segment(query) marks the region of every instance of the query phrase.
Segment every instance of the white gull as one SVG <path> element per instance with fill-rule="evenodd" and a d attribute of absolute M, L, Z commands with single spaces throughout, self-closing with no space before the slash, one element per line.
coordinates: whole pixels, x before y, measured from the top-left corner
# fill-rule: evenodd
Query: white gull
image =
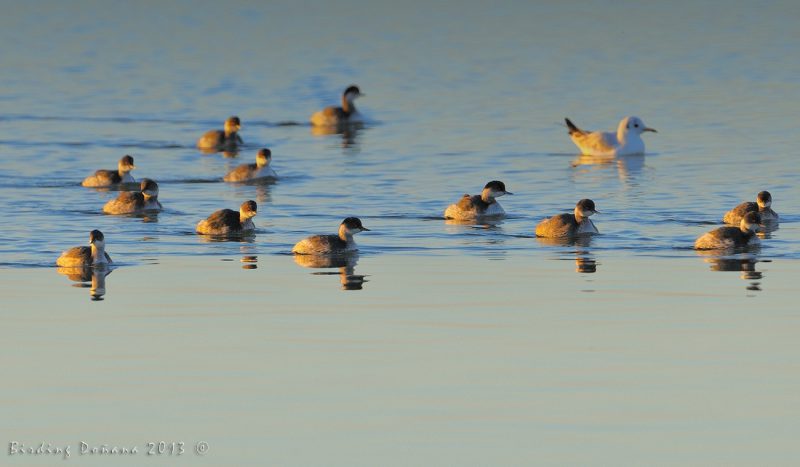
<path fill-rule="evenodd" d="M 583 155 L 600 156 L 620 156 L 645 153 L 645 146 L 640 134 L 644 132 L 656 132 L 656 130 L 646 126 L 640 118 L 632 116 L 621 119 L 616 133 L 610 132 L 591 132 L 580 129 L 567 118 L 565 120 L 571 138 Z"/>

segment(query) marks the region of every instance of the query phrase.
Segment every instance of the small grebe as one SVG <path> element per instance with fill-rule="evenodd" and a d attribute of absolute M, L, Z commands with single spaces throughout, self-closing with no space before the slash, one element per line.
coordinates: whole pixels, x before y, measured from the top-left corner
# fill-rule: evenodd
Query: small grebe
<path fill-rule="evenodd" d="M 272 159 L 272 155 L 269 149 L 264 148 L 259 150 L 256 156 L 256 162 L 254 163 L 240 165 L 224 176 L 224 181 L 229 182 L 247 182 L 270 178 L 277 178 L 277 174 L 269 165 Z"/>
<path fill-rule="evenodd" d="M 238 236 L 251 234 L 256 230 L 252 219 L 257 213 L 257 202 L 249 200 L 241 204 L 239 212 L 229 209 L 224 209 L 216 211 L 210 215 L 207 219 L 201 221 L 197 224 L 196 231 L 200 234 L 222 236 Z"/>
<path fill-rule="evenodd" d="M 555 238 L 599 233 L 597 229 L 589 218 L 592 215 L 597 213 L 594 202 L 590 199 L 582 199 L 576 205 L 573 214 L 562 214 L 551 217 L 542 221 L 536 226 L 535 233 L 538 237 Z"/>
<path fill-rule="evenodd" d="M 107 214 L 138 214 L 148 212 L 160 211 L 162 206 L 158 199 L 159 188 L 156 182 L 147 178 L 143 178 L 140 183 L 140 192 L 121 192 L 116 199 L 108 201 L 103 208 L 103 212 Z"/>
<path fill-rule="evenodd" d="M 317 126 L 335 126 L 350 123 L 361 122 L 361 117 L 354 104 L 355 99 L 364 95 L 357 86 L 351 84 L 344 92 L 342 96 L 342 107 L 329 106 L 313 114 L 310 119 L 311 124 Z"/>
<path fill-rule="evenodd" d="M 107 265 L 112 262 L 111 258 L 105 251 L 104 235 L 98 230 L 94 230 L 90 232 L 89 240 L 90 246 L 82 246 L 70 248 L 62 253 L 56 262 L 57 266 L 74 268 L 77 267 L 102 267 Z"/>
<path fill-rule="evenodd" d="M 507 191 L 503 182 L 499 181 L 491 181 L 485 185 L 481 195 L 473 195 L 465 194 L 457 203 L 449 205 L 443 214 L 446 219 L 465 220 L 472 220 L 493 217 L 498 218 L 504 216 L 505 212 L 502 207 L 495 199 L 506 194 L 513 195 L 513 193 Z"/>
<path fill-rule="evenodd" d="M 639 117 L 631 116 L 621 119 L 616 133 L 610 132 L 589 132 L 580 129 L 567 118 L 565 120 L 571 139 L 584 155 L 601 156 L 620 156 L 645 153 L 645 146 L 640 134 L 644 132 L 656 132 L 656 130 L 645 126 L 644 122 Z"/>
<path fill-rule="evenodd" d="M 767 222 L 774 223 L 779 221 L 779 216 L 771 207 L 772 197 L 768 191 L 762 191 L 758 193 L 756 202 L 745 202 L 740 204 L 725 214 L 723 218 L 723 222 L 733 225 L 738 225 L 746 213 L 751 212 L 758 212 L 761 218 L 761 222 Z"/>
<path fill-rule="evenodd" d="M 739 227 L 727 226 L 718 228 L 706 233 L 697 239 L 694 245 L 694 249 L 726 249 L 738 247 L 742 247 L 759 244 L 760 242 L 756 234 L 760 229 L 761 217 L 757 212 L 747 212 L 741 220 Z"/>
<path fill-rule="evenodd" d="M 120 184 L 129 183 L 135 183 L 134 179 L 129 172 L 135 169 L 134 161 L 133 157 L 129 155 L 125 155 L 118 161 L 118 170 L 98 170 L 92 175 L 85 178 L 81 185 L 85 187 L 107 187 Z"/>
<path fill-rule="evenodd" d="M 205 151 L 235 151 L 243 142 L 238 133 L 241 127 L 241 123 L 239 117 L 235 116 L 231 116 L 225 121 L 224 130 L 212 130 L 208 131 L 198 140 L 197 145 L 198 148 Z"/>
<path fill-rule="evenodd" d="M 370 230 L 362 225 L 361 219 L 354 217 L 348 217 L 341 222 L 337 235 L 317 235 L 306 238 L 298 242 L 292 249 L 292 253 L 299 254 L 309 254 L 324 255 L 343 254 L 357 251 L 357 245 L 355 244 L 353 236 L 357 233 Z"/>

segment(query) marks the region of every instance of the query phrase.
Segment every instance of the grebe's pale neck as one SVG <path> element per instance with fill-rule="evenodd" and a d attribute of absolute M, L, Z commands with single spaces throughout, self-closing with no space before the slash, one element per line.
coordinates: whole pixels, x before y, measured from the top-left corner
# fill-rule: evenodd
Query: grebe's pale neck
<path fill-rule="evenodd" d="M 90 241 L 89 241 L 91 249 L 92 264 L 107 264 L 107 258 L 106 260 L 105 250 L 104 235 L 98 230 L 94 230 L 90 232 Z"/>
<path fill-rule="evenodd" d="M 354 102 L 358 97 L 363 96 L 357 86 L 349 86 L 344 92 L 342 96 L 342 109 L 346 115 L 350 115 L 357 112 Z"/>
<path fill-rule="evenodd" d="M 237 116 L 232 116 L 225 121 L 224 127 L 224 131 L 226 138 L 234 135 L 240 130 L 241 126 L 240 120 Z"/>

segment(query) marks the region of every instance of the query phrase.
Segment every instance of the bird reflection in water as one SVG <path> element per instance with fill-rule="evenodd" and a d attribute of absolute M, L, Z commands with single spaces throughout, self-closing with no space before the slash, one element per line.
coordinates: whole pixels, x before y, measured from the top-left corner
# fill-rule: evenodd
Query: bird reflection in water
<path fill-rule="evenodd" d="M 201 241 L 205 243 L 239 242 L 245 244 L 251 244 L 255 243 L 256 237 L 256 231 L 248 231 L 242 234 L 225 236 L 221 235 L 208 235 L 204 234 L 195 236 Z"/>
<path fill-rule="evenodd" d="M 482 233 L 476 234 L 474 229 L 478 229 L 493 232 L 497 232 L 502 234 L 503 230 L 502 226 L 504 219 L 481 218 L 479 219 L 443 219 L 449 233 L 464 234 L 460 238 L 459 242 L 467 247 L 504 245 L 507 238 L 503 235 L 486 235 Z M 496 259 L 502 259 L 508 253 L 504 251 L 493 250 L 485 253 Z"/>
<path fill-rule="evenodd" d="M 487 229 L 491 230 L 500 228 L 504 221 L 504 218 L 489 218 L 467 219 L 453 219 L 445 218 L 444 223 L 449 226 L 470 226 L 478 228 Z"/>
<path fill-rule="evenodd" d="M 135 213 L 123 214 L 118 215 L 118 217 L 124 217 L 129 218 L 140 219 L 144 223 L 157 223 L 159 220 L 158 215 L 159 217 L 159 212 L 153 211 L 146 212 L 139 212 Z"/>
<path fill-rule="evenodd" d="M 243 263 L 242 268 L 245 269 L 257 269 L 257 267 L 258 257 L 254 255 L 246 255 L 242 257 L 241 262 Z"/>
<path fill-rule="evenodd" d="M 265 205 L 271 203 L 271 192 L 272 186 L 276 184 L 276 179 L 265 179 L 258 181 L 237 183 L 234 191 L 235 197 L 243 199 L 253 199 L 257 202 L 259 206 Z M 253 197 L 253 190 L 255 190 L 255 197 Z"/>
<path fill-rule="evenodd" d="M 72 286 L 82 288 L 89 288 L 90 296 L 92 301 L 101 301 L 106 293 L 106 276 L 112 272 L 112 269 L 108 267 L 59 267 L 55 270 L 60 274 L 65 276 L 70 280 L 77 283 Z"/>
<path fill-rule="evenodd" d="M 579 155 L 571 164 L 573 168 L 582 167 L 587 167 L 593 170 L 597 169 L 600 170 L 612 168 L 616 168 L 619 179 L 624 182 L 630 182 L 641 174 L 644 168 L 645 155 L 615 156 L 601 156 Z"/>
<path fill-rule="evenodd" d="M 595 259 L 590 256 L 586 255 L 586 256 L 577 255 L 575 260 L 576 264 L 576 272 L 581 273 L 595 273 L 597 270 L 597 263 Z"/>
<path fill-rule="evenodd" d="M 769 260 L 763 260 L 759 261 L 755 256 L 751 255 L 740 257 L 728 257 L 712 256 L 715 250 L 698 250 L 697 253 L 702 256 L 705 262 L 709 264 L 712 271 L 731 272 L 740 272 L 740 278 L 745 281 L 749 282 L 746 289 L 750 291 L 761 291 L 761 281 L 763 278 L 763 272 L 755 270 L 757 262 L 769 262 Z"/>
<path fill-rule="evenodd" d="M 242 255 L 240 262 L 242 263 L 242 269 L 249 270 L 253 270 L 258 268 L 258 261 L 257 250 L 254 244 L 250 243 L 244 243 L 240 245 L 239 250 Z"/>
<path fill-rule="evenodd" d="M 574 254 L 576 267 L 575 271 L 579 273 L 596 273 L 598 264 L 594 256 L 589 249 L 593 238 L 591 235 L 578 235 L 580 236 L 554 238 L 536 237 L 536 239 L 540 244 L 550 246 L 570 247 L 569 253 Z"/>
<path fill-rule="evenodd" d="M 130 183 L 121 183 L 109 186 L 89 187 L 93 190 L 100 193 L 115 192 L 140 191 L 140 182 L 132 182 Z"/>
<path fill-rule="evenodd" d="M 141 218 L 142 222 L 145 223 L 157 223 L 158 221 L 158 214 L 157 212 L 153 212 L 151 213 L 145 213 L 137 215 L 131 215 L 131 217 L 137 217 Z"/>
<path fill-rule="evenodd" d="M 756 234 L 759 238 L 763 240 L 772 238 L 772 233 L 779 229 L 779 222 L 772 220 L 762 220 L 760 225 L 761 229 Z"/>
<path fill-rule="evenodd" d="M 226 158 L 234 158 L 238 157 L 240 151 L 238 149 L 234 150 L 226 150 L 220 151 L 215 149 L 203 148 L 198 150 L 201 154 L 208 155 L 220 154 Z"/>
<path fill-rule="evenodd" d="M 316 137 L 320 136 L 341 135 L 341 145 L 342 149 L 349 150 L 357 153 L 360 146 L 359 136 L 365 125 L 361 122 L 353 122 L 336 125 L 324 126 L 311 126 L 311 134 Z"/>
<path fill-rule="evenodd" d="M 358 260 L 358 253 L 351 253 L 351 254 L 331 256 L 311 255 L 294 254 L 294 259 L 297 264 L 303 267 L 310 268 L 338 268 L 339 272 L 316 272 L 311 274 L 318 275 L 333 275 L 338 274 L 340 277 L 340 282 L 342 290 L 362 290 L 364 282 L 368 282 L 364 275 L 356 275 L 354 270 Z"/>

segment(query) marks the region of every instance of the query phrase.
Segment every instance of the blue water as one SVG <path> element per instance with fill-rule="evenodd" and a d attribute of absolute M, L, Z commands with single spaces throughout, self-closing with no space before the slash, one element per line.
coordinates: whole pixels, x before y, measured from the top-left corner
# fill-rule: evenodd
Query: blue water
<path fill-rule="evenodd" d="M 800 5 L 794 2 L 747 3 L 641 2 L 394 4 L 375 2 L 81 2 L 19 2 L 7 5 L 0 20 L 0 287 L 6 306 L 2 354 L 23 355 L 5 363 L 8 372 L 27 375 L 0 393 L 6 420 L 30 416 L 28 425 L 5 422 L 0 432 L 29 443 L 109 433 L 118 443 L 133 442 L 131 432 L 202 438 L 241 465 L 280 459 L 282 464 L 521 463 L 654 463 L 790 463 L 798 459 L 782 443 L 797 433 L 797 349 L 794 287 L 800 263 L 797 168 L 798 61 Z M 755 252 L 700 256 L 691 249 L 695 237 L 719 225 L 725 211 L 767 189 L 782 223 Z M 82 188 L 79 182 L 98 168 L 113 168 L 124 153 L 135 156 L 134 177 L 157 179 L 164 211 L 150 218 L 105 216 L 100 208 L 117 193 Z M 55 384 L 29 369 L 60 359 L 62 337 L 42 330 L 57 322 L 75 357 L 102 354 L 104 371 L 123 363 L 133 380 L 153 384 L 144 399 L 129 386 L 115 387 L 118 401 L 84 422 L 74 422 L 77 414 L 93 413 L 91 393 L 106 380 L 93 371 L 64 372 Z M 637 115 L 659 132 L 645 135 L 648 154 L 602 162 L 578 156 L 562 122 L 565 116 L 588 130 L 611 130 L 626 115 Z M 90 294 L 51 268 L 61 250 L 86 243 L 91 229 L 101 229 L 118 268 L 106 278 L 104 301 L 90 304 Z M 289 253 L 293 244 L 310 233 L 334 233 L 343 218 L 354 215 L 373 231 L 359 234 L 360 256 L 346 267 L 303 268 Z M 592 198 L 601 212 L 593 220 L 602 234 L 579 246 L 536 240 L 532 230 L 543 217 L 570 211 L 579 198 Z M 457 225 L 442 220 L 444 207 L 496 178 L 516 194 L 500 199 L 509 217 L 495 225 Z M 235 208 L 248 198 L 258 201 L 257 235 L 248 241 L 213 242 L 193 234 L 196 223 L 218 208 Z M 337 103 L 342 90 L 353 82 L 367 95 L 356 102 L 369 123 L 347 134 L 317 135 L 306 121 L 313 111 Z M 194 141 L 232 115 L 241 117 L 246 145 L 236 157 L 199 154 Z M 260 147 L 270 147 L 279 181 L 261 186 L 224 184 L 221 176 L 238 164 L 253 161 Z M 203 433 L 204 416 L 180 410 L 188 402 L 206 405 L 221 425 Z M 214 388 L 206 398 L 185 397 L 187 378 Z M 144 404 L 173 403 L 168 419 L 143 415 Z M 161 355 L 208 366 L 176 365 L 152 359 L 141 339 Z M 281 438 L 263 454 L 247 443 Z M 628 458 L 622 448 L 629 433 L 639 433 Z M 720 398 L 717 406 L 699 396 L 700 387 Z M 135 416 L 130 429 L 114 420 L 113 415 Z M 664 453 L 658 432 L 679 447 Z M 51 431 L 40 428 L 60 403 Z M 54 384 L 53 392 L 30 392 L 38 384 Z M 548 440 L 542 451 L 526 442 L 536 438 Z M 748 406 L 748 390 L 764 396 Z M 263 372 L 264 361 L 281 379 Z M 572 453 L 577 442 L 590 448 Z"/>

